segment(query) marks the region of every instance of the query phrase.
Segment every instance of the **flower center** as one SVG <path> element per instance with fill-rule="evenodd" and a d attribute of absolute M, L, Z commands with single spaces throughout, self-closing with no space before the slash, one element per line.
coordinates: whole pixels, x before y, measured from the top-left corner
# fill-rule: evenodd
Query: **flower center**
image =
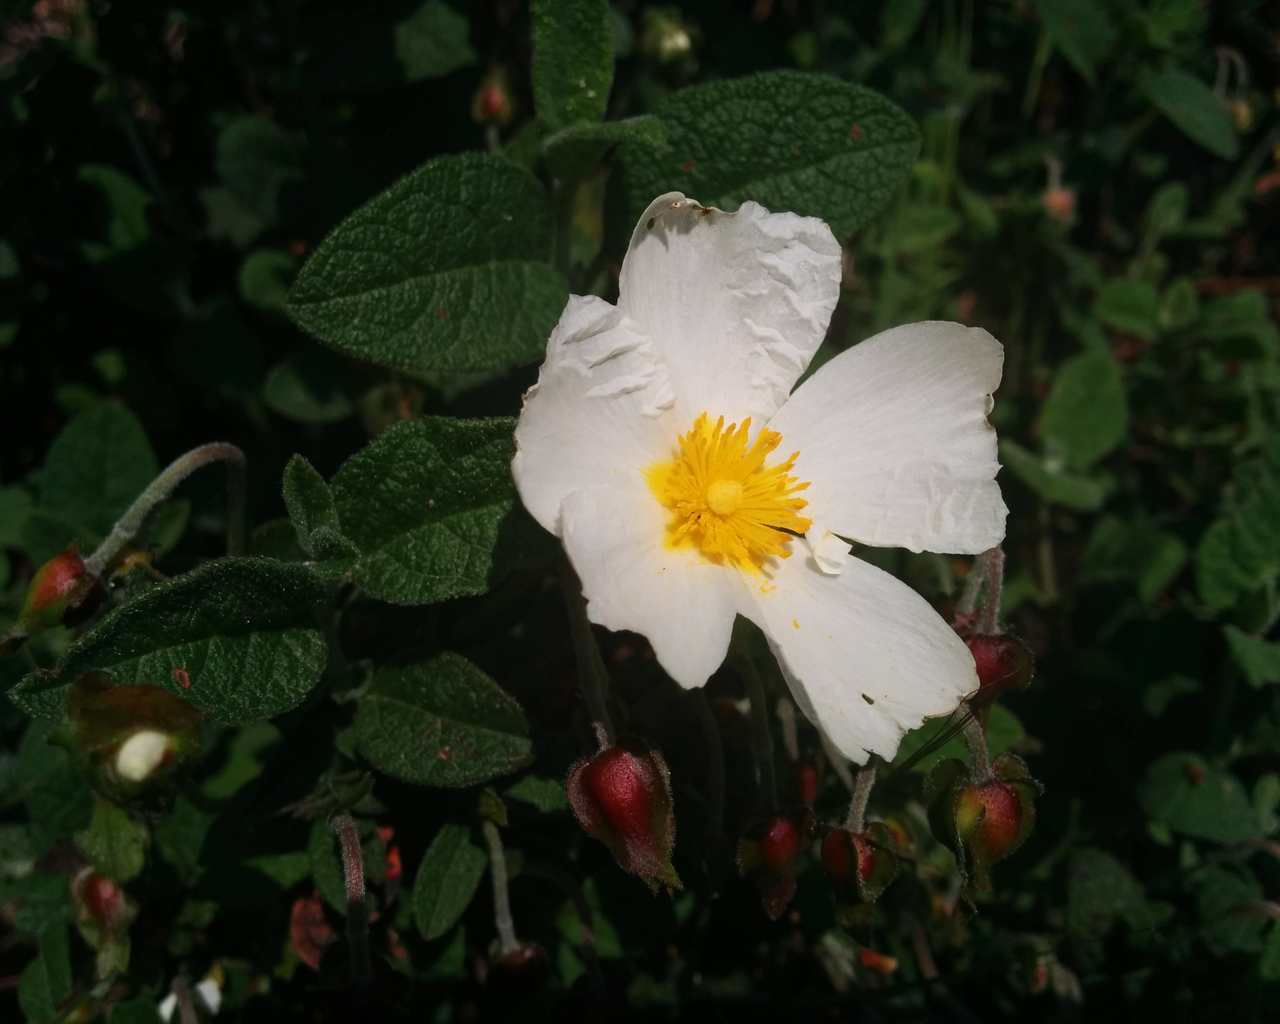
<path fill-rule="evenodd" d="M 776 465 L 766 466 L 765 461 L 783 441 L 779 433 L 765 429 L 749 444 L 751 420 L 726 425 L 722 416 L 712 423 L 705 412 L 697 417 L 690 430 L 678 438 L 676 457 L 649 467 L 645 475 L 656 499 L 672 513 L 666 528 L 666 543 L 671 547 L 696 547 L 710 562 L 733 565 L 746 571 L 759 572 L 768 557 L 788 557 L 790 536 L 804 533 L 812 523 L 798 513 L 808 502 L 794 495 L 810 486 L 790 474 L 799 452 Z"/>

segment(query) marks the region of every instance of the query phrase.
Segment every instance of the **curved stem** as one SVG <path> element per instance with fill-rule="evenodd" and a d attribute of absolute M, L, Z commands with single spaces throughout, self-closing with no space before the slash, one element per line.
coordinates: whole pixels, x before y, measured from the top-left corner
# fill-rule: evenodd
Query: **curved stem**
<path fill-rule="evenodd" d="M 708 834 L 714 839 L 723 835 L 725 771 L 723 744 L 718 723 L 702 689 L 689 691 L 689 695 L 696 708 L 706 747 L 707 769 Z"/>
<path fill-rule="evenodd" d="M 341 850 L 347 905 L 347 931 L 350 956 L 352 982 L 355 987 L 363 987 L 371 981 L 372 973 L 369 944 L 369 920 L 363 854 L 357 825 L 349 814 L 339 814 L 330 819 L 330 824 L 338 836 Z"/>
<path fill-rule="evenodd" d="M 868 763 L 859 769 L 856 776 L 850 805 L 845 827 L 854 832 L 862 832 L 865 825 L 865 815 L 870 795 L 876 779 L 877 769 L 875 762 L 869 759 Z"/>
<path fill-rule="evenodd" d="M 586 612 L 586 603 L 582 593 L 580 582 L 566 556 L 561 560 L 561 582 L 569 617 L 580 688 L 601 748 L 611 745 L 615 736 L 607 705 L 609 678 Z"/>
<path fill-rule="evenodd" d="M 505 955 L 518 949 L 520 944 L 516 936 L 509 898 L 507 869 L 504 850 L 497 826 L 490 819 L 482 822 L 482 830 L 489 849 L 491 877 L 494 903 L 495 925 L 498 934 L 500 953 Z"/>
<path fill-rule="evenodd" d="M 963 728 L 963 735 L 968 747 L 973 766 L 973 774 L 978 785 L 991 781 L 993 777 L 984 726 L 976 715 L 968 717 Z"/>
<path fill-rule="evenodd" d="M 772 738 L 769 722 L 769 707 L 763 681 L 750 655 L 742 646 L 735 644 L 735 661 L 744 680 L 751 709 L 753 754 L 755 759 L 761 796 L 770 812 L 777 808 L 777 791 Z"/>
<path fill-rule="evenodd" d="M 228 554 L 237 555 L 243 553 L 245 532 L 244 524 L 246 481 L 246 460 L 242 451 L 234 445 L 216 442 L 198 447 L 179 457 L 157 476 L 119 519 L 106 539 L 85 561 L 86 570 L 93 576 L 101 576 L 139 532 L 147 518 L 158 505 L 169 498 L 178 485 L 203 466 L 220 461 L 228 463 Z"/>
<path fill-rule="evenodd" d="M 1005 562 L 1005 555 L 1002 548 L 998 546 L 987 551 L 984 556 L 985 579 L 985 589 L 980 629 L 983 633 L 994 634 L 999 632 L 999 619 L 1003 585 Z"/>

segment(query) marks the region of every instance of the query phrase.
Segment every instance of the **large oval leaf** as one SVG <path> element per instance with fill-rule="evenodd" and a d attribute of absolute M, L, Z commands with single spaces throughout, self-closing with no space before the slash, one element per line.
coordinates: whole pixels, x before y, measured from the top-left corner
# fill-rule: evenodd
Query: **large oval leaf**
<path fill-rule="evenodd" d="M 425 939 L 433 940 L 447 933 L 464 913 L 475 893 L 486 867 L 486 855 L 472 842 L 468 828 L 457 824 L 446 824 L 438 832 L 423 858 L 415 882 L 412 897 L 413 916 L 418 929 Z"/>
<path fill-rule="evenodd" d="M 527 723 L 519 704 L 482 671 L 459 654 L 445 653 L 426 662 L 381 670 L 360 703 L 354 725 L 359 751 L 379 770 L 414 784 L 451 788 L 471 786 L 514 771 L 528 762 L 531 752 Z"/>
<path fill-rule="evenodd" d="M 547 263 L 552 220 L 547 196 L 536 178 L 516 165 L 495 157 L 467 154 L 434 159 L 349 216 L 318 248 L 302 270 L 291 292 L 288 309 L 297 322 L 324 342 L 352 356 L 425 379 L 444 373 L 493 371 L 537 360 L 567 298 L 567 284 Z"/>
<path fill-rule="evenodd" d="M 887 203 L 908 172 L 919 148 L 920 134 L 910 117 L 888 100 L 873 91 L 824 75 L 790 71 L 777 71 L 699 85 L 676 92 L 658 104 L 654 111 L 669 128 L 670 147 L 659 151 L 650 146 L 623 145 L 621 155 L 631 222 L 657 194 L 679 189 L 703 203 L 731 210 L 750 198 L 775 211 L 789 211 L 822 218 L 842 237 L 869 222 Z"/>
<path fill-rule="evenodd" d="M 297 705 L 316 684 L 326 663 L 326 643 L 315 623 L 315 611 L 326 595 L 317 578 L 303 566 L 259 558 L 228 558 L 209 562 L 185 575 L 169 580 L 107 614 L 97 625 L 79 638 L 53 670 L 28 674 L 14 690 L 12 699 L 31 714 L 54 717 L 62 713 L 68 685 L 85 672 L 100 671 L 116 682 L 161 685 L 220 722 L 237 723 L 276 716 Z"/>

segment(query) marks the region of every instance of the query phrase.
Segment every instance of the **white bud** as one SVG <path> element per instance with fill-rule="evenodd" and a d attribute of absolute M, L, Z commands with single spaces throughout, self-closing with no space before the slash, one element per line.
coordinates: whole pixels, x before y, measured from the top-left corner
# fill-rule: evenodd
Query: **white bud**
<path fill-rule="evenodd" d="M 170 748 L 170 737 L 163 733 L 151 730 L 141 730 L 129 737 L 121 746 L 116 754 L 115 765 L 116 773 L 123 779 L 133 782 L 141 782 L 148 778 L 163 761 Z"/>

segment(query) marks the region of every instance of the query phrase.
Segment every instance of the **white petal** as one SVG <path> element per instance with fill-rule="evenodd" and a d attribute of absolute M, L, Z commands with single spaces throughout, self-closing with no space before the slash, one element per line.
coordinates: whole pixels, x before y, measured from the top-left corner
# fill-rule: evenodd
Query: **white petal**
<path fill-rule="evenodd" d="M 567 498 L 561 511 L 564 546 L 581 580 L 590 620 L 613 630 L 632 630 L 648 638 L 662 667 L 677 683 L 688 688 L 701 686 L 725 659 L 734 618 L 744 589 L 737 571 L 710 564 L 692 551 L 667 549 L 664 544 L 665 511 L 647 490 L 600 488 L 576 492 Z"/>
<path fill-rule="evenodd" d="M 999 469 L 995 432 L 986 419 L 1002 373 L 1003 347 L 984 330 L 943 322 L 923 322 L 891 329 L 858 344 L 831 360 L 795 392 L 769 426 L 782 434 L 782 451 L 800 451 L 794 474 L 811 482 L 805 515 L 860 543 L 953 553 L 979 553 L 1002 541 L 1007 511 L 994 478 Z"/>
<path fill-rule="evenodd" d="M 593 296 L 572 296 L 551 336 L 538 383 L 527 392 L 515 435 L 517 451 L 512 471 L 524 505 L 545 528 L 558 535 L 561 503 L 568 494 L 581 488 L 634 484 L 648 465 L 669 455 L 681 425 L 668 418 L 672 397 L 668 373 L 648 339 L 611 304 Z"/>
<path fill-rule="evenodd" d="M 778 562 L 771 587 L 751 587 L 752 603 L 742 611 L 765 631 L 799 706 L 850 760 L 864 764 L 870 751 L 891 760 L 905 732 L 919 726 L 925 718 L 951 713 L 962 697 L 978 687 L 973 659 L 964 643 L 922 597 L 901 581 L 864 561 L 850 555 L 840 575 L 825 575 L 801 547 L 793 547 L 792 557 Z"/>
<path fill-rule="evenodd" d="M 814 525 L 805 535 L 806 545 L 817 567 L 824 573 L 830 575 L 837 575 L 842 572 L 851 549 L 850 545 L 824 526 Z"/>
<path fill-rule="evenodd" d="M 841 249 L 825 222 L 788 213 L 773 214 L 751 201 L 732 214 L 703 206 L 675 192 L 656 199 L 643 214 L 635 230 L 621 271 L 619 307 L 647 333 L 669 366 L 679 409 L 687 421 L 703 410 L 736 422 L 749 415 L 761 424 L 780 407 L 824 337 L 840 289 Z"/>

